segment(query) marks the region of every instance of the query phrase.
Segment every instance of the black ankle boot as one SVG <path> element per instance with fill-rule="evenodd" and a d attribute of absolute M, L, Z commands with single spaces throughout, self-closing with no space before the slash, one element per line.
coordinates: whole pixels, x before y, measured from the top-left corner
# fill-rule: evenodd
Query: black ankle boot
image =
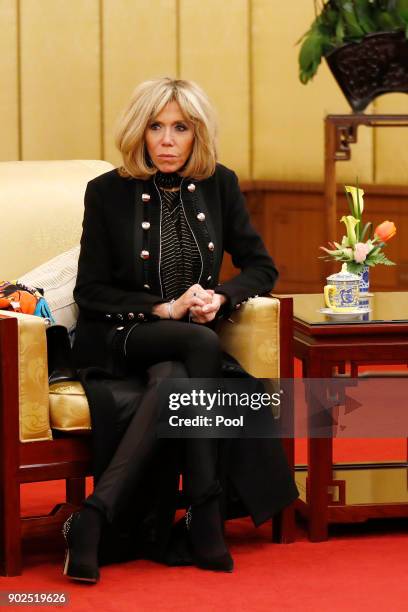
<path fill-rule="evenodd" d="M 217 482 L 211 491 L 197 499 L 193 503 L 189 508 L 185 517 L 187 529 L 190 535 L 190 539 L 192 551 L 192 557 L 196 566 L 202 569 L 217 571 L 232 572 L 234 564 L 233 560 L 224 541 L 223 532 L 223 523 L 219 503 L 220 487 Z"/>
<path fill-rule="evenodd" d="M 69 517 L 63 526 L 63 534 L 67 545 L 64 565 L 63 574 L 72 579 L 82 581 L 93 583 L 98 582 L 100 576 L 98 566 L 98 547 L 102 518 L 98 511 L 90 508 L 85 508 L 80 511 L 76 512 Z"/>
<path fill-rule="evenodd" d="M 77 373 L 74 365 L 72 351 L 67 329 L 64 325 L 52 325 L 46 329 L 47 348 L 48 366 L 49 384 L 60 382 L 75 380 L 77 379 Z"/>
<path fill-rule="evenodd" d="M 163 555 L 159 560 L 172 567 L 183 566 L 189 566 L 193 565 L 190 537 L 187 527 L 185 517 L 181 518 L 173 525 L 167 547 Z"/>

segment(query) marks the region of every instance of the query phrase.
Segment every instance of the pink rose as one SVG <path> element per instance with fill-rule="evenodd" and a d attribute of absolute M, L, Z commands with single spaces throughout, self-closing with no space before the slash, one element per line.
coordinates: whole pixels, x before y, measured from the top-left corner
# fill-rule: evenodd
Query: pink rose
<path fill-rule="evenodd" d="M 358 263 L 363 263 L 365 260 L 367 255 L 370 250 L 371 247 L 364 243 L 359 242 L 355 244 L 354 251 L 354 260 Z"/>

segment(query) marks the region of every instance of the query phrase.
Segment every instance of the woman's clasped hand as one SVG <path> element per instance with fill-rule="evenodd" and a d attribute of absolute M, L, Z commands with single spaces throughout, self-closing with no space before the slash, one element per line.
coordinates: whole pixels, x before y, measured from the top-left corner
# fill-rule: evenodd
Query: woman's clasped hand
<path fill-rule="evenodd" d="M 192 322 L 203 324 L 213 321 L 222 305 L 226 302 L 226 297 L 221 294 L 217 294 L 211 289 L 204 289 L 200 284 L 195 284 L 188 289 L 174 302 L 161 304 L 155 306 L 152 312 L 162 318 L 169 318 L 177 320 L 181 320 L 189 315 Z"/>

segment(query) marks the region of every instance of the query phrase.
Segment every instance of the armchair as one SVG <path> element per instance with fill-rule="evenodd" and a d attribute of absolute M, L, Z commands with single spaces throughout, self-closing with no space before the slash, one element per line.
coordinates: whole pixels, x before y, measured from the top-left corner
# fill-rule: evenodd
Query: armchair
<path fill-rule="evenodd" d="M 45 321 L 38 317 L 0 310 L 0 574 L 11 576 L 20 574 L 22 567 L 21 544 L 22 538 L 35 535 L 46 537 L 59 531 L 64 520 L 85 497 L 85 477 L 91 473 L 89 431 L 91 427 L 89 410 L 85 394 L 79 382 L 48 384 Z M 71 248 L 78 243 L 80 237 L 85 185 L 92 178 L 112 168 L 106 161 L 39 161 L 35 162 L 0 162 L 0 202 L 3 212 L 3 245 L 0 270 L 3 279 L 24 278 L 24 272 Z M 292 299 L 265 297 L 252 299 L 233 314 L 234 323 L 224 322 L 220 332 L 224 348 L 234 355 L 251 374 L 258 377 L 291 377 L 293 373 L 292 327 Z M 40 481 L 65 479 L 67 496 L 46 515 L 22 518 L 20 514 L 20 484 Z M 273 520 L 273 541 L 293 542 L 294 511 L 291 506 Z M 290 463 L 293 467 L 293 440 L 285 442 Z M 57 312 L 57 321 L 67 325 L 66 313 Z M 55 435 L 57 431 L 64 431 L 64 437 Z M 68 306 L 74 312 L 73 298 Z"/>

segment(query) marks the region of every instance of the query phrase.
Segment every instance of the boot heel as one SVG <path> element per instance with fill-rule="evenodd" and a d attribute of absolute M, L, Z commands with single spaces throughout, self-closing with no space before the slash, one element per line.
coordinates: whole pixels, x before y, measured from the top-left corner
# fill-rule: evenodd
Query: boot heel
<path fill-rule="evenodd" d="M 69 549 L 67 548 L 65 552 L 64 565 L 63 571 L 63 575 L 67 575 L 67 571 L 69 562 Z"/>

